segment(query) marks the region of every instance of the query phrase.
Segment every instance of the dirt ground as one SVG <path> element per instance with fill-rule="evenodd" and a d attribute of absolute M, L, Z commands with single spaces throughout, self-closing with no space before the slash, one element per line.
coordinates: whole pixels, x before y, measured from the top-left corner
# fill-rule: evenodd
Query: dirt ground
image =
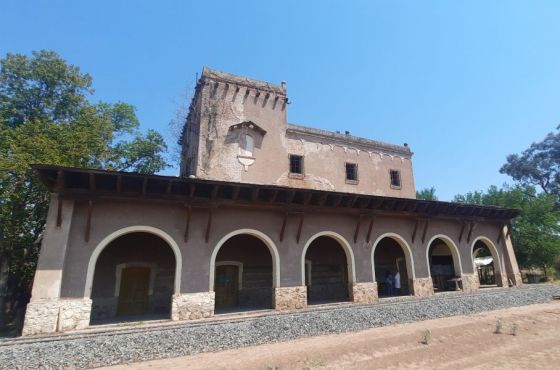
<path fill-rule="evenodd" d="M 115 366 L 110 370 L 148 369 L 152 370 L 191 369 L 333 369 L 370 369 L 374 368 L 393 369 L 536 369 L 560 369 L 560 300 L 549 303 L 494 311 L 466 316 L 460 316 L 371 329 L 359 332 L 314 337 L 285 342 L 205 354 Z M 421 342 L 427 329 L 432 334 L 428 345 Z M 502 324 L 502 334 L 494 334 L 498 318 Z M 518 326 L 516 335 L 511 334 L 514 323 Z"/>

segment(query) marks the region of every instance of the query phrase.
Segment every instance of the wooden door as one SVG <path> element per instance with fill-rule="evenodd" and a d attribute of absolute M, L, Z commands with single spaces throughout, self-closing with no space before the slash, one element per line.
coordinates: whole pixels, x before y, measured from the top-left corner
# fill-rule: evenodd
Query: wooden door
<path fill-rule="evenodd" d="M 117 314 L 121 316 L 126 315 L 138 315 L 147 313 L 149 301 L 149 291 L 150 269 L 149 267 L 127 267 L 122 270 Z"/>
<path fill-rule="evenodd" d="M 214 287 L 215 293 L 215 301 L 216 307 L 232 307 L 238 305 L 238 275 L 239 271 L 237 266 L 229 265 L 216 266 L 215 283 Z"/>

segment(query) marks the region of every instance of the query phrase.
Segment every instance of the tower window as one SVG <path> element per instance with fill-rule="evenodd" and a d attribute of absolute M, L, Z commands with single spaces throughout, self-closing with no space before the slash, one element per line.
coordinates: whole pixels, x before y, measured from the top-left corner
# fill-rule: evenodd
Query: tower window
<path fill-rule="evenodd" d="M 390 177 L 391 187 L 396 188 L 401 188 L 401 182 L 400 171 L 396 170 L 390 170 Z"/>
<path fill-rule="evenodd" d="M 303 156 L 297 155 L 289 155 L 290 168 L 289 169 L 291 174 L 303 174 Z"/>
<path fill-rule="evenodd" d="M 246 134 L 241 137 L 240 148 L 240 153 L 238 153 L 242 156 L 251 157 L 253 156 L 254 146 L 254 140 L 252 136 Z"/>
<path fill-rule="evenodd" d="M 358 171 L 357 164 L 353 163 L 345 163 L 346 177 L 346 181 L 351 182 L 357 182 L 358 180 Z"/>

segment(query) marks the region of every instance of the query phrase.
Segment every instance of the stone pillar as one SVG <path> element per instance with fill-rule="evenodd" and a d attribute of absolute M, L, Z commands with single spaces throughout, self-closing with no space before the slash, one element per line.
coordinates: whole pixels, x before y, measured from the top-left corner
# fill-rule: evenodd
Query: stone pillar
<path fill-rule="evenodd" d="M 173 321 L 186 320 L 192 320 L 211 317 L 214 315 L 215 299 L 215 292 L 200 292 L 196 293 L 174 294 L 172 300 L 172 308 L 171 317 Z"/>
<path fill-rule="evenodd" d="M 507 274 L 508 284 L 503 286 L 509 286 L 511 282 L 511 285 L 518 286 L 522 285 L 522 279 L 514 251 L 513 245 L 510 237 L 507 235 L 508 227 L 505 225 L 502 231 L 504 238 L 504 246 L 503 250 L 504 256 L 505 271 Z"/>
<path fill-rule="evenodd" d="M 353 302 L 360 303 L 370 303 L 376 301 L 378 298 L 378 291 L 377 282 L 369 282 L 365 283 L 352 283 L 352 294 L 351 298 Z"/>
<path fill-rule="evenodd" d="M 58 331 L 64 332 L 64 331 L 84 329 L 89 327 L 92 304 L 92 300 L 87 298 L 79 299 L 68 299 L 64 298 L 59 300 L 59 308 Z"/>
<path fill-rule="evenodd" d="M 412 288 L 413 295 L 417 297 L 423 297 L 430 296 L 434 294 L 433 283 L 431 277 L 421 278 L 411 279 L 410 284 Z"/>
<path fill-rule="evenodd" d="M 58 325 L 60 304 L 59 303 L 61 288 L 62 274 L 74 209 L 74 200 L 59 200 L 58 194 L 51 194 L 51 199 L 37 267 L 35 274 L 30 302 L 27 307 L 22 335 L 29 335 L 56 332 Z M 61 222 L 57 225 L 59 217 Z"/>
<path fill-rule="evenodd" d="M 478 278 L 478 274 L 464 274 L 462 275 L 461 276 L 461 282 L 462 290 L 467 293 L 470 293 L 479 290 L 480 286 L 479 280 Z"/>
<path fill-rule="evenodd" d="M 274 289 L 274 294 L 273 307 L 277 310 L 285 310 L 302 309 L 307 307 L 307 286 L 296 286 L 292 287 L 279 287 Z"/>

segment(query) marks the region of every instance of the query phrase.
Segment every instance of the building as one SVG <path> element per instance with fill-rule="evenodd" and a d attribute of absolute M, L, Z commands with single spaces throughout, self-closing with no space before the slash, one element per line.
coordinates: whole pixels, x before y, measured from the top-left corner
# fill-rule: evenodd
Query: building
<path fill-rule="evenodd" d="M 319 303 L 347 301 L 366 304 L 393 294 L 425 296 L 445 290 L 461 289 L 467 293 L 480 289 L 474 256 L 492 256 L 494 274 L 489 284 L 501 286 L 522 284 L 509 233 L 509 223 L 519 210 L 416 199 L 410 148 L 337 133 L 287 124 L 288 100 L 285 83 L 277 85 L 206 69 L 198 82 L 182 136 L 181 177 L 172 177 L 38 165 L 34 168 L 51 192 L 51 202 L 30 303 L 26 313 L 23 335 L 82 329 L 97 323 L 157 318 L 184 320 L 206 318 L 222 312 L 262 309 L 295 310 Z M 395 276 L 399 270 L 401 289 L 391 289 L 387 275 Z"/>

